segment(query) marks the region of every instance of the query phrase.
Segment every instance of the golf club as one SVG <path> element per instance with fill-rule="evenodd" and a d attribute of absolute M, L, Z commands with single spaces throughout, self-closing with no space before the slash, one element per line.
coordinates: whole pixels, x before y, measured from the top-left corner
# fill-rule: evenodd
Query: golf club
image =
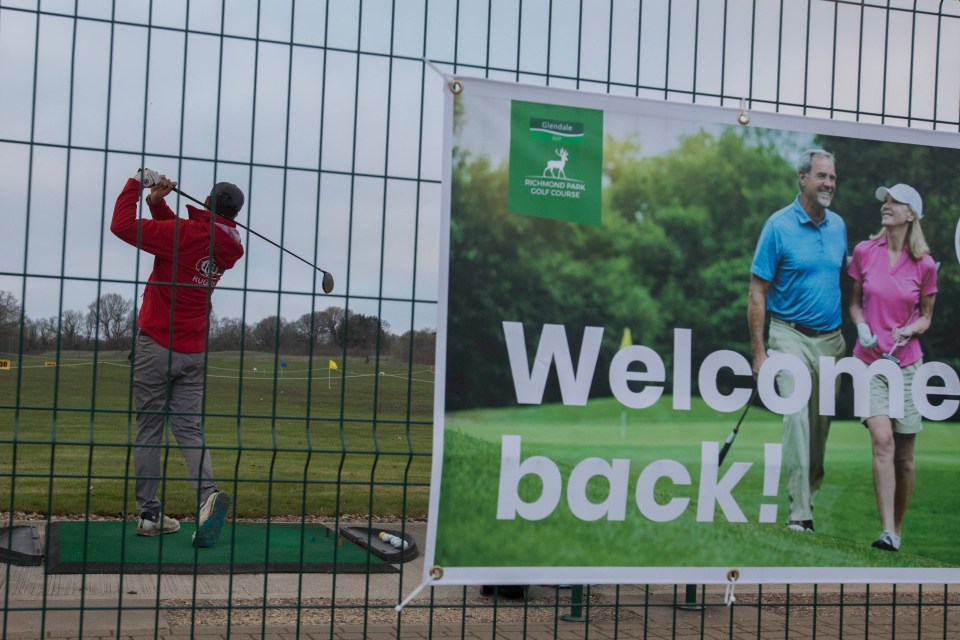
<path fill-rule="evenodd" d="M 900 359 L 892 355 L 895 350 L 900 347 L 898 340 L 895 340 L 893 344 L 887 353 L 882 354 L 883 358 L 890 361 L 899 366 L 900 362 Z M 917 310 L 916 308 L 911 314 L 906 322 L 900 326 L 905 326 L 911 323 Z"/>
<path fill-rule="evenodd" d="M 740 427 L 747 413 L 758 393 L 758 388 L 754 386 L 753 391 L 736 425 L 728 436 L 719 454 L 718 466 L 722 465 L 723 462 L 732 444 L 738 433 Z"/>
<path fill-rule="evenodd" d="M 237 226 L 246 230 L 252 234 L 276 247 L 303 262 L 313 268 L 323 273 L 322 286 L 323 291 L 328 294 L 334 289 L 334 280 L 331 273 L 317 266 L 293 252 L 246 226 L 224 215 L 211 210 L 205 203 L 177 188 L 173 188 L 173 191 L 190 200 L 196 203 L 219 216 L 232 221 Z"/>
<path fill-rule="evenodd" d="M 899 346 L 897 342 L 894 342 L 893 346 L 891 347 L 889 351 L 881 355 L 883 358 L 892 362 L 897 365 L 901 364 L 900 363 L 900 359 L 892 355 L 893 353 Z"/>

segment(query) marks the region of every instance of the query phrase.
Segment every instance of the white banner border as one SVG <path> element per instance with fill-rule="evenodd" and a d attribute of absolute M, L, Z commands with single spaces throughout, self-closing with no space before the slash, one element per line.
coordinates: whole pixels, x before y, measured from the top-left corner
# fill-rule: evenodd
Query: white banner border
<path fill-rule="evenodd" d="M 730 569 L 738 570 L 740 584 L 801 584 L 814 583 L 863 584 L 909 583 L 932 584 L 960 583 L 960 568 L 776 567 L 608 567 L 604 566 L 536 567 L 442 567 L 442 577 L 433 579 L 437 523 L 442 473 L 446 370 L 447 316 L 449 296 L 449 268 L 454 97 L 444 83 L 444 119 L 437 336 L 435 370 L 436 374 L 431 482 L 423 580 L 434 586 L 456 585 L 565 584 L 727 584 Z M 662 117 L 665 108 L 669 108 L 671 118 L 730 125 L 738 124 L 739 108 L 658 101 L 642 98 L 519 84 L 476 78 L 459 79 L 464 93 L 510 100 L 522 100 L 601 110 L 612 103 L 611 110 Z M 960 133 L 930 130 L 757 111 L 751 111 L 749 124 L 740 126 L 779 129 L 880 141 L 960 149 Z M 957 251 L 960 260 L 960 226 L 958 222 Z"/>

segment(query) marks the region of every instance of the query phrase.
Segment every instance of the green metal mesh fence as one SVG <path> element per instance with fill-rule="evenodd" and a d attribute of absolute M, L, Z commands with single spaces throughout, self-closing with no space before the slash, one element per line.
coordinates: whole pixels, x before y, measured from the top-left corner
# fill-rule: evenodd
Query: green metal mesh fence
<path fill-rule="evenodd" d="M 2 564 L 2 634 L 9 637 L 194 635 L 352 637 L 955 637 L 958 594 L 954 586 L 742 586 L 733 607 L 724 606 L 722 589 L 694 586 L 533 586 L 519 594 L 459 587 L 429 590 L 399 615 L 392 608 L 419 583 L 423 560 L 390 564 L 350 543 L 343 530 L 389 530 L 424 545 L 431 447 L 439 240 L 443 82 L 424 61 L 448 73 L 609 93 L 957 132 L 960 128 L 960 2 L 804 0 L 561 1 L 551 0 L 298 2 L 294 0 L 68 1 L 0 0 L 0 464 L 0 505 L 6 526 L 37 530 L 43 565 Z M 160 497 L 168 514 L 183 520 L 183 531 L 144 546 L 136 535 L 135 478 L 136 408 L 130 355 L 135 349 L 135 319 L 154 261 L 109 233 L 114 204 L 124 182 L 142 166 L 178 179 L 180 190 L 202 199 L 217 180 L 237 183 L 247 195 L 240 221 L 284 247 L 284 252 L 241 228 L 245 256 L 217 285 L 203 362 L 201 419 L 217 485 L 234 498 L 215 558 L 189 545 L 197 499 L 177 443 L 167 432 L 161 445 Z M 322 275 L 287 251 L 334 274 L 337 284 L 331 295 L 321 291 Z M 187 200 L 172 193 L 166 201 L 183 216 Z"/>

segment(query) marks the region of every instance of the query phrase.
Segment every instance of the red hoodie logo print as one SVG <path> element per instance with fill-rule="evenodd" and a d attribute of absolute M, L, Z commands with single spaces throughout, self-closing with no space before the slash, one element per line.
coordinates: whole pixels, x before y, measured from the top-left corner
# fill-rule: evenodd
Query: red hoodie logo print
<path fill-rule="evenodd" d="M 197 263 L 196 270 L 200 274 L 193 277 L 193 282 L 202 285 L 208 285 L 211 277 L 215 282 L 219 280 L 223 273 L 219 268 L 214 259 L 208 256 L 200 259 Z"/>

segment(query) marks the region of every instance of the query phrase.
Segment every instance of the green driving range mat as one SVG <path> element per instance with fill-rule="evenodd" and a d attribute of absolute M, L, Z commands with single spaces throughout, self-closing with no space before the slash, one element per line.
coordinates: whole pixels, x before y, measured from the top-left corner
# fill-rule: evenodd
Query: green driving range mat
<path fill-rule="evenodd" d="M 178 532 L 161 536 L 145 537 L 136 535 L 136 521 L 101 521 L 81 522 L 53 522 L 48 529 L 49 540 L 46 569 L 51 574 L 100 573 L 141 573 L 208 574 L 286 572 L 333 573 L 395 572 L 397 569 L 320 524 L 254 523 L 225 523 L 217 544 L 212 548 L 196 549 L 192 546 L 193 523 L 184 523 Z"/>

